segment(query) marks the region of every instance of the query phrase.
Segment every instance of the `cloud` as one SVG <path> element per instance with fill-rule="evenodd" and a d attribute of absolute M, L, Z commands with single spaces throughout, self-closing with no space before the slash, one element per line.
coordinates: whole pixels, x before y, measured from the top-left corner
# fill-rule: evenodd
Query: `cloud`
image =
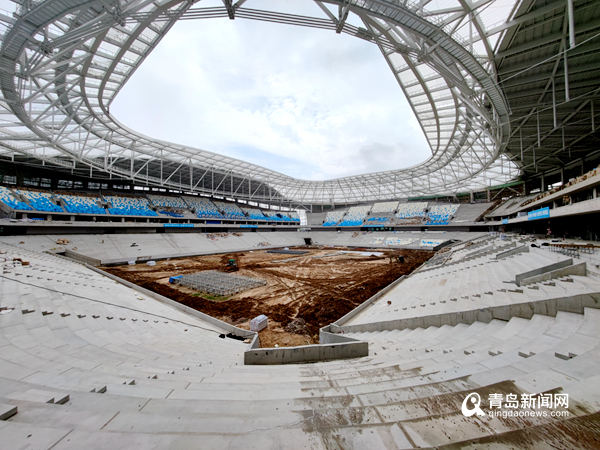
<path fill-rule="evenodd" d="M 430 154 L 424 137 L 392 73 L 375 45 L 346 35 L 338 35 L 333 32 L 238 19 L 213 19 L 177 23 L 134 75 L 111 106 L 111 113 L 124 124 L 146 135 L 246 160 L 301 179 L 325 179 L 410 166 L 425 160 Z"/>

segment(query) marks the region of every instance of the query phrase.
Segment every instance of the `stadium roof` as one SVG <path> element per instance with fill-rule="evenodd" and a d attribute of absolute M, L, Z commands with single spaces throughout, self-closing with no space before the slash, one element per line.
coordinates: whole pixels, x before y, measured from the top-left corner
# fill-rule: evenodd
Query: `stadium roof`
<path fill-rule="evenodd" d="M 316 1 L 322 13 L 319 17 L 298 16 L 279 10 L 252 10 L 252 0 L 223 0 L 223 6 L 207 7 L 192 1 L 26 0 L 17 2 L 14 13 L 2 14 L 0 61 L 0 156 L 103 177 L 121 177 L 138 183 L 254 201 L 289 205 L 352 202 L 473 190 L 510 181 L 517 176 L 563 165 L 587 151 L 595 125 L 589 113 L 598 88 L 597 59 L 598 6 L 592 1 L 545 1 L 465 0 L 403 1 L 364 0 Z M 334 33 L 345 33 L 370 42 L 379 48 L 410 103 L 431 148 L 431 158 L 417 166 L 323 181 L 299 180 L 256 165 L 207 151 L 155 139 L 127 128 L 109 113 L 112 100 L 177 20 L 228 18 L 238 20 L 255 20 L 326 29 Z M 560 99 L 569 83 L 570 102 Z M 363 26 L 354 26 L 347 19 L 353 14 Z M 553 91 L 555 102 L 549 107 L 548 97 Z M 568 71 L 562 69 L 566 54 Z M 556 111 L 551 121 L 549 111 Z"/>
<path fill-rule="evenodd" d="M 499 81 L 511 112 L 511 133 L 507 149 L 508 156 L 519 165 L 525 176 L 530 177 L 539 174 L 556 172 L 566 167 L 582 164 L 586 160 L 597 160 L 600 154 L 600 143 L 598 138 L 594 107 L 599 108 L 597 98 L 600 92 L 600 4 L 596 1 L 538 1 L 526 0 L 519 5 L 514 19 L 505 24 L 507 32 L 495 56 Z M 569 4 L 573 9 L 573 14 L 568 14 Z"/>

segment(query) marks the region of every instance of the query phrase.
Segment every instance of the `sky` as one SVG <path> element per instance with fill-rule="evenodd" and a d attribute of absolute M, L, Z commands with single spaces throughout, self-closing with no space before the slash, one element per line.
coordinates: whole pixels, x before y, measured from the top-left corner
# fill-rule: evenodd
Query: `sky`
<path fill-rule="evenodd" d="M 238 18 L 180 21 L 172 28 L 128 82 L 111 105 L 111 114 L 123 124 L 148 136 L 241 159 L 300 179 L 321 180 L 412 166 L 428 159 L 430 151 L 421 129 L 394 76 L 376 45 L 357 38 L 331 31 L 269 23 Z M 278 0 L 287 12 L 324 17 L 313 1 Z M 269 10 L 273 3 L 268 0 L 249 0 L 243 7 Z M 195 6 L 217 6 L 223 3 L 202 1 Z"/>

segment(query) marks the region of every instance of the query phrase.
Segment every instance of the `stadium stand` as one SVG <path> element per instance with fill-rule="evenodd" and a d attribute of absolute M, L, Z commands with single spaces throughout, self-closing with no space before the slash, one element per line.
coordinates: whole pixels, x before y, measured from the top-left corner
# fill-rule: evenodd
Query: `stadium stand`
<path fill-rule="evenodd" d="M 366 221 L 364 222 L 367 223 L 376 223 L 378 224 L 383 223 L 387 223 L 391 221 L 392 217 L 388 216 L 378 215 L 370 215 Z"/>
<path fill-rule="evenodd" d="M 353 238 L 354 233 L 342 231 L 338 233 L 327 230 L 298 233 L 282 233 L 267 231 L 260 231 L 249 233 L 243 233 L 239 236 L 230 234 L 226 237 L 219 237 L 209 240 L 204 233 L 166 234 L 149 234 L 73 235 L 69 237 L 78 252 L 90 258 L 99 260 L 103 264 L 125 263 L 140 255 L 147 255 L 158 259 L 176 257 L 183 254 L 205 254 L 235 251 L 245 251 L 260 247 L 260 243 L 268 242 L 270 247 L 296 246 L 305 244 L 304 238 L 311 237 L 315 245 L 325 245 L 332 244 L 344 246 L 355 246 L 364 247 L 371 246 L 374 239 L 379 236 L 384 241 L 389 237 L 391 242 L 397 239 L 411 239 L 417 244 L 423 239 L 434 236 L 448 240 L 464 241 L 479 236 L 486 236 L 488 233 L 460 232 L 442 232 L 438 233 L 426 232 L 362 232 Z M 22 246 L 28 250 L 37 251 L 50 250 L 56 247 L 56 237 L 51 235 L 33 235 L 29 236 L 1 236 L 0 241 L 16 245 L 23 241 Z M 419 248 L 420 245 L 411 245 L 411 248 Z"/>
<path fill-rule="evenodd" d="M 503 282 L 523 272 L 562 260 L 544 249 L 502 257 L 512 243 L 486 238 L 476 244 L 457 246 L 452 252 L 457 264 L 416 271 L 361 313 L 338 325 L 344 336 L 369 342 L 369 357 L 307 364 L 243 366 L 243 353 L 249 346 L 238 340 L 222 338 L 229 330 L 117 283 L 91 269 L 53 255 L 34 252 L 2 244 L 0 249 L 12 263 L 5 264 L 0 297 L 0 334 L 2 348 L 0 395 L 3 404 L 12 403 L 12 419 L 1 421 L 0 434 L 14 448 L 24 448 L 33 441 L 37 448 L 81 449 L 95 442 L 128 448 L 165 443 L 172 448 L 192 447 L 201 439 L 207 448 L 246 448 L 249 441 L 267 443 L 265 448 L 331 448 L 329 442 L 348 442 L 354 445 L 333 448 L 478 448 L 491 442 L 498 448 L 550 447 L 553 442 L 574 443 L 556 448 L 581 448 L 582 439 L 596 438 L 594 418 L 599 408 L 597 355 L 600 350 L 600 311 L 581 300 L 599 295 L 600 285 L 593 277 L 572 275 L 526 285 L 522 293 Z M 536 397 L 543 395 L 568 394 L 568 406 L 519 405 L 521 412 L 549 412 L 530 419 L 489 416 L 488 396 L 494 394 Z M 472 392 L 480 394 L 485 415 L 466 420 L 460 407 Z M 568 310 L 541 313 L 537 306 L 567 297 L 571 299 Z M 478 320 L 477 310 L 489 311 L 512 305 L 503 319 Z M 496 248 L 493 254 L 469 259 L 465 257 L 478 245 Z M 444 322 L 444 316 L 455 312 L 470 311 L 452 324 Z M 552 417 L 550 410 L 567 411 L 566 417 Z M 16 259 L 26 259 L 31 265 L 22 267 Z M 392 327 L 393 317 L 402 327 Z M 427 317 L 438 322 L 428 326 Z"/>
<path fill-rule="evenodd" d="M 427 208 L 427 202 L 410 202 L 408 203 L 400 203 L 398 207 L 398 211 L 396 217 L 400 219 L 408 219 L 418 217 L 423 217 L 425 209 Z"/>
<path fill-rule="evenodd" d="M 293 222 L 301 223 L 300 222 L 300 218 L 297 212 L 295 211 L 289 211 L 285 213 L 291 220 Z"/>
<path fill-rule="evenodd" d="M 429 210 L 426 215 L 427 220 L 426 221 L 426 225 L 447 225 L 454 216 L 460 205 L 430 205 Z"/>
<path fill-rule="evenodd" d="M 268 220 L 279 222 L 290 222 L 291 218 L 287 216 L 284 212 L 280 211 L 268 210 L 262 210 L 263 214 L 268 217 Z"/>
<path fill-rule="evenodd" d="M 393 216 L 398 206 L 398 201 L 394 202 L 389 202 L 375 203 L 372 208 L 370 214 L 366 220 L 364 225 L 386 225 L 390 224 L 393 220 Z"/>
<path fill-rule="evenodd" d="M 109 214 L 114 215 L 146 216 L 155 217 L 159 215 L 155 211 L 151 210 L 147 199 L 143 197 L 127 197 L 110 195 L 112 196 L 104 196 L 111 206 L 108 208 Z"/>
<path fill-rule="evenodd" d="M 342 219 L 346 213 L 346 211 L 338 210 L 334 211 L 332 211 L 328 212 L 324 224 L 323 222 L 323 226 L 336 226 Z"/>
<path fill-rule="evenodd" d="M 165 210 L 160 210 L 159 213 L 170 217 L 177 218 L 181 218 L 185 217 L 183 213 Z"/>
<path fill-rule="evenodd" d="M 394 213 L 398 207 L 398 201 L 394 201 L 390 202 L 385 202 L 375 203 L 372 208 L 371 211 L 372 214 L 379 213 Z"/>
<path fill-rule="evenodd" d="M 244 207 L 240 207 L 241 210 L 247 215 L 249 219 L 256 220 L 267 220 L 267 217 L 263 214 L 261 210 L 254 208 Z"/>
<path fill-rule="evenodd" d="M 313 213 L 307 212 L 307 224 L 310 226 L 321 226 L 325 223 L 327 215 L 327 213 L 319 212 L 321 213 Z"/>
<path fill-rule="evenodd" d="M 30 211 L 32 210 L 31 206 L 23 202 L 18 200 L 14 197 L 12 191 L 8 188 L 0 185 L 0 201 L 1 201 L 10 208 L 15 210 L 19 210 Z"/>
<path fill-rule="evenodd" d="M 453 223 L 474 222 L 481 218 L 484 213 L 494 204 L 492 203 L 478 203 L 474 204 L 461 204 L 457 210 L 454 215 Z"/>
<path fill-rule="evenodd" d="M 64 212 L 63 208 L 56 204 L 51 201 L 52 194 L 48 192 L 32 191 L 23 189 L 23 190 L 17 189 L 16 193 L 23 195 L 34 209 L 38 211 L 51 212 Z"/>
<path fill-rule="evenodd" d="M 67 212 L 78 214 L 106 214 L 106 210 L 98 205 L 97 202 L 102 201 L 96 196 L 92 197 L 88 196 L 63 193 L 56 194 L 55 192 L 55 197 L 59 198 L 64 201 L 64 207 Z"/>
<path fill-rule="evenodd" d="M 243 212 L 236 204 L 214 201 L 215 206 L 221 211 L 225 218 L 234 220 L 247 219 Z"/>
<path fill-rule="evenodd" d="M 351 207 L 348 212 L 344 217 L 343 221 L 339 223 L 339 226 L 360 226 L 363 222 L 371 209 L 372 205 L 361 206 Z"/>
<path fill-rule="evenodd" d="M 401 246 L 406 247 L 411 245 L 418 241 L 417 239 L 413 238 L 380 237 L 379 237 L 375 237 L 371 242 L 372 245 L 379 246 Z"/>
<path fill-rule="evenodd" d="M 503 216 L 507 216 L 517 214 L 518 211 L 522 206 L 538 196 L 538 194 L 528 194 L 530 195 L 512 197 L 507 199 L 501 203 L 492 211 L 486 215 L 486 217 L 493 218 L 498 218 Z"/>
<path fill-rule="evenodd" d="M 174 197 L 158 195 L 150 194 L 147 197 L 152 205 L 159 207 L 168 207 L 178 209 L 188 209 L 188 206 L 181 197 Z"/>
<path fill-rule="evenodd" d="M 596 168 L 566 183 L 547 191 L 541 193 L 533 197 L 528 199 L 520 205 L 525 206 L 529 204 L 537 201 L 561 191 L 570 187 L 574 186 L 600 174 L 599 168 Z"/>
<path fill-rule="evenodd" d="M 224 219 L 225 217 L 221 214 L 217 208 L 208 198 L 200 197 L 184 197 L 185 202 L 193 209 L 195 209 L 197 217 L 202 218 Z"/>
<path fill-rule="evenodd" d="M 355 317 L 348 324 L 374 323 L 382 320 L 386 321 L 410 319 L 416 322 L 423 317 L 477 310 L 484 308 L 496 308 L 507 305 L 520 304 L 522 309 L 535 309 L 535 304 L 555 298 L 563 298 L 566 293 L 587 294 L 600 291 L 600 281 L 590 276 L 584 276 L 557 274 L 550 284 L 547 279 L 531 278 L 531 282 L 519 282 L 521 274 L 528 274 L 532 277 L 556 269 L 555 265 L 563 263 L 567 267 L 572 260 L 567 256 L 536 248 L 524 246 L 519 242 L 502 241 L 499 239 L 483 240 L 481 246 L 458 246 L 452 251 L 454 258 L 446 259 L 442 266 L 425 267 L 414 273 L 384 297 L 386 301 L 380 301 Z M 523 251 L 517 252 L 517 246 L 523 247 Z M 387 303 L 387 300 L 391 301 L 391 309 Z M 512 250 L 514 254 L 506 254 Z"/>

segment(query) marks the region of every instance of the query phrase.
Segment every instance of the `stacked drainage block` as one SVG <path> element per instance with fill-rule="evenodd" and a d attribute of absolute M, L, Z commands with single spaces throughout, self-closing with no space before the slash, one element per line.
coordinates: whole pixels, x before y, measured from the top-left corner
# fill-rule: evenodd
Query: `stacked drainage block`
<path fill-rule="evenodd" d="M 256 332 L 260 331 L 268 326 L 268 317 L 263 314 L 260 315 L 251 320 L 250 329 L 251 331 L 255 331 Z"/>
<path fill-rule="evenodd" d="M 266 281 L 258 278 L 238 275 L 234 275 L 222 272 L 210 270 L 192 274 L 184 275 L 179 279 L 174 281 L 178 284 L 199 291 L 221 296 L 226 296 L 231 295 L 266 284 Z"/>

